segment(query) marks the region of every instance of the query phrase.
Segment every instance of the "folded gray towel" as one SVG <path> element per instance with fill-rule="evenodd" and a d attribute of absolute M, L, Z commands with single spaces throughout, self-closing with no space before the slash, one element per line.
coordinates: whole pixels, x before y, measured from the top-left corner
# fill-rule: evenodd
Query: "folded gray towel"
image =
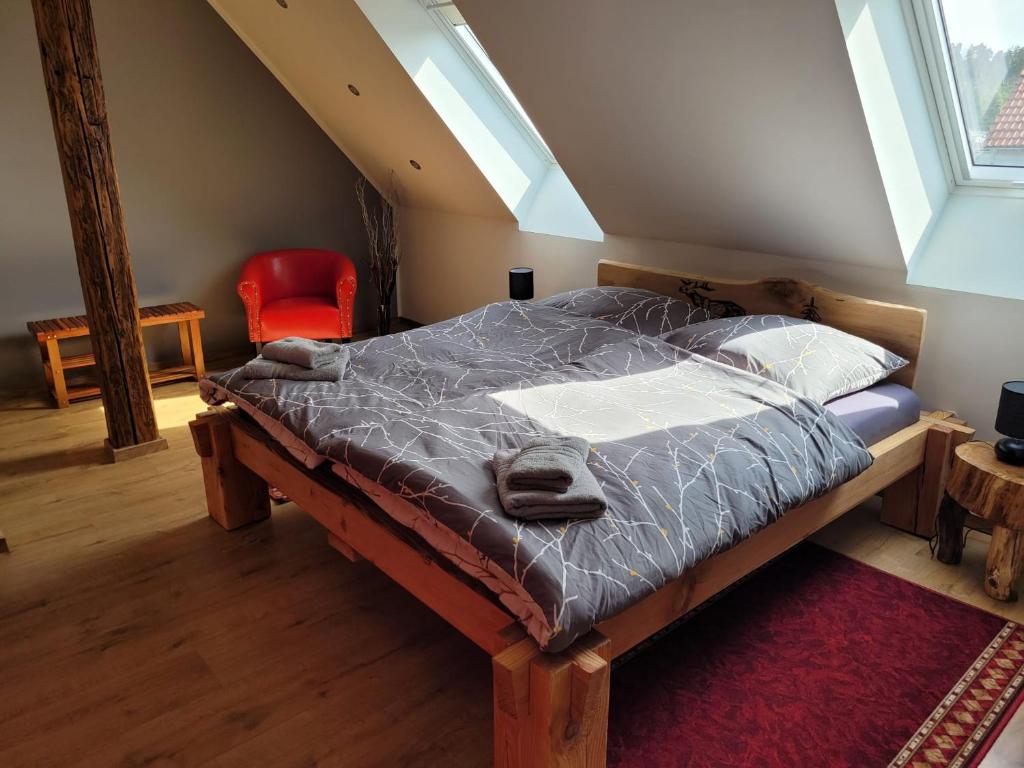
<path fill-rule="evenodd" d="M 276 341 L 268 343 L 262 348 L 261 353 L 264 359 L 303 367 L 312 369 L 334 364 L 341 356 L 348 357 L 348 349 L 342 345 L 334 343 L 321 342 L 301 337 L 287 337 Z"/>
<path fill-rule="evenodd" d="M 249 379 L 281 379 L 299 381 L 322 381 L 337 382 L 342 379 L 344 372 L 344 364 L 338 363 L 312 368 L 287 364 L 265 359 L 261 355 L 246 364 L 242 370 L 242 377 Z"/>
<path fill-rule="evenodd" d="M 508 515 L 525 520 L 564 519 L 591 519 L 599 517 L 605 512 L 607 505 L 606 499 L 596 479 L 589 470 L 580 473 L 573 484 L 563 493 L 547 490 L 514 490 L 508 486 L 508 470 L 519 452 L 515 450 L 498 450 L 491 461 L 495 472 L 497 489 L 502 506 Z"/>
<path fill-rule="evenodd" d="M 586 471 L 586 461 L 590 446 L 584 438 L 567 436 L 549 436 L 533 440 L 525 444 L 513 461 L 508 471 L 508 486 L 514 490 L 544 490 L 566 492 L 580 475 Z"/>

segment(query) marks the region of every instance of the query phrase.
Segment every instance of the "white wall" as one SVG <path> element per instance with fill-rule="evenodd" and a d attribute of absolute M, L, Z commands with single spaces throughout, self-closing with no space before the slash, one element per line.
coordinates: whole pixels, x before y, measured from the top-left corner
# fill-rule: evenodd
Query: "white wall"
<path fill-rule="evenodd" d="M 1008 195 L 991 195 L 984 192 L 957 191 L 949 196 L 942 213 L 935 224 L 925 249 L 909 266 L 909 281 L 918 285 L 956 289 L 1011 299 L 1024 300 L 1024 198 Z"/>
<path fill-rule="evenodd" d="M 922 253 L 932 230 L 942 213 L 948 197 L 951 180 L 937 142 L 908 27 L 909 22 L 901 5 L 890 0 L 837 0 L 837 7 L 863 108 L 905 262 L 909 263 Z"/>
<path fill-rule="evenodd" d="M 1024 306 L 1022 302 L 906 285 L 903 272 L 669 242 L 609 236 L 603 244 L 521 232 L 510 222 L 408 209 L 403 211 L 404 260 L 401 271 L 399 305 L 401 315 L 420 322 L 434 322 L 507 297 L 507 269 L 513 266 L 533 266 L 537 297 L 596 283 L 596 262 L 602 258 L 696 272 L 713 276 L 744 278 L 782 276 L 799 278 L 854 295 L 917 306 L 929 310 L 924 349 L 919 368 L 916 389 L 927 408 L 956 410 L 985 436 L 993 436 L 992 424 L 1001 383 L 1006 380 L 1024 377 L 1024 357 L 1018 331 L 1024 326 Z"/>
<path fill-rule="evenodd" d="M 359 7 L 431 105 L 472 159 L 511 213 L 518 217 L 529 208 L 549 164 L 546 158 L 542 158 L 490 95 L 478 76 L 468 65 L 418 0 L 356 0 Z"/>
<path fill-rule="evenodd" d="M 604 233 L 699 243 L 895 269 L 904 264 L 849 59 L 836 5 L 826 0 L 558 0 L 459 0 L 458 6 L 544 138 Z"/>
<path fill-rule="evenodd" d="M 603 233 L 568 179 L 546 149 L 525 131 L 518 118 L 493 83 L 485 84 L 478 66 L 469 62 L 457 39 L 458 35 L 441 17 L 427 12 L 421 0 L 356 0 L 360 8 L 436 112 L 520 224 L 520 228 L 534 232 L 601 240 Z M 411 201 L 412 206 L 438 209 Z"/>
<path fill-rule="evenodd" d="M 902 251 L 908 266 L 908 283 L 1013 299 L 1024 299 L 1024 268 L 1020 268 L 1024 235 L 1024 199 L 1017 190 L 956 186 L 944 144 L 937 136 L 931 112 L 937 108 L 926 94 L 931 88 L 923 83 L 914 50 L 915 24 L 900 5 L 889 0 L 837 0 L 837 6 L 869 129 Z"/>

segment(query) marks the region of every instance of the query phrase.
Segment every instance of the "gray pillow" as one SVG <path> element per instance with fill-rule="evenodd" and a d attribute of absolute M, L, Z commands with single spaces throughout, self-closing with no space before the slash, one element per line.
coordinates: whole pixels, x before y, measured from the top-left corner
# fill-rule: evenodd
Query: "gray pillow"
<path fill-rule="evenodd" d="M 605 286 L 568 291 L 534 302 L 540 305 L 564 310 L 573 314 L 595 318 L 643 335 L 656 336 L 691 324 L 709 319 L 710 315 L 706 309 L 696 307 L 685 301 L 638 288 Z"/>
<path fill-rule="evenodd" d="M 723 363 L 755 373 L 775 381 L 820 404 L 865 388 L 885 378 L 906 365 L 908 361 L 871 342 L 833 328 L 806 320 L 777 315 L 752 315 L 711 320 L 663 334 L 661 338 L 670 344 Z"/>

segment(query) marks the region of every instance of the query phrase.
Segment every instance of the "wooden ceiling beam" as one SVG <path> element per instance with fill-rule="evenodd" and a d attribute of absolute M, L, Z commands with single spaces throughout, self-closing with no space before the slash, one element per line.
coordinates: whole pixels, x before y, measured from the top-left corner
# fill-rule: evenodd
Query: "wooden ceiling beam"
<path fill-rule="evenodd" d="M 158 432 L 141 333 L 136 289 L 127 241 L 119 186 L 113 159 L 95 33 L 89 0 L 32 0 L 45 81 L 63 177 L 84 300 L 108 430 L 108 447 L 114 459 L 167 447 Z"/>

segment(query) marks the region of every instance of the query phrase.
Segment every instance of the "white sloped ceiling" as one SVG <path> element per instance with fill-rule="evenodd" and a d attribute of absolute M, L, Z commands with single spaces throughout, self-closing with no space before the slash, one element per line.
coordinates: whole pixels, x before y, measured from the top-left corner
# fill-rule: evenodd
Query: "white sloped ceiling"
<path fill-rule="evenodd" d="M 903 269 L 903 263 L 834 3 L 827 0 L 537 0 L 458 0 L 457 4 L 605 232 Z"/>
<path fill-rule="evenodd" d="M 381 190 L 387 186 L 391 169 L 397 174 L 404 204 L 462 214 L 511 219 L 511 214 L 352 0 L 290 0 L 285 8 L 273 0 L 209 0 L 211 5 L 367 177 Z M 360 95 L 354 96 L 347 85 L 354 84 Z M 410 160 L 419 162 L 421 171 L 411 167 Z"/>

